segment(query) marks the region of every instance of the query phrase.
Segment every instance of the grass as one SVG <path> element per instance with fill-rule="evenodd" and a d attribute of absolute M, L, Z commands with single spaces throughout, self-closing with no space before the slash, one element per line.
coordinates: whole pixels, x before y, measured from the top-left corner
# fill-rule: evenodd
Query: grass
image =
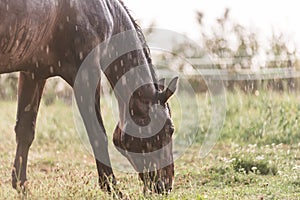
<path fill-rule="evenodd" d="M 121 191 L 132 199 L 273 199 L 300 199 L 300 126 L 299 122 L 300 100 L 298 95 L 290 94 L 262 93 L 258 96 L 246 95 L 238 92 L 233 94 L 227 94 L 227 116 L 217 144 L 209 155 L 203 159 L 199 157 L 199 151 L 206 132 L 209 128 L 211 113 L 211 103 L 208 95 L 199 95 L 196 100 L 201 103 L 197 109 L 191 104 L 192 100 L 186 97 L 179 100 L 174 99 L 172 103 L 173 116 L 177 129 L 175 136 L 178 158 L 175 164 L 176 177 L 173 192 L 168 196 L 162 196 L 156 195 L 144 196 L 142 192 L 142 184 L 136 174 L 125 173 L 115 170 Z M 15 137 L 13 131 L 15 119 L 16 107 L 16 102 L 0 102 L 0 195 L 0 199 L 109 199 L 114 197 L 103 192 L 98 188 L 96 169 L 93 158 L 81 142 L 74 126 L 72 108 L 58 100 L 53 104 L 49 106 L 42 105 L 39 115 L 35 140 L 30 151 L 28 167 L 29 191 L 26 198 L 11 188 L 11 171 L 15 150 Z M 115 123 L 111 116 L 110 106 L 103 106 L 102 110 L 108 133 L 112 133 Z M 196 111 L 198 111 L 197 121 L 195 117 Z"/>

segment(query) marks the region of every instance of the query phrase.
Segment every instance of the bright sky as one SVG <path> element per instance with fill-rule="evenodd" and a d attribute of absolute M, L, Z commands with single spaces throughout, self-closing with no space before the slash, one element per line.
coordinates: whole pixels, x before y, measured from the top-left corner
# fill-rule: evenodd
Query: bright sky
<path fill-rule="evenodd" d="M 123 0 L 127 6 L 131 11 L 134 17 L 141 22 L 143 28 L 146 28 L 154 20 L 157 28 L 169 29 L 181 33 L 185 33 L 193 39 L 198 40 L 199 28 L 196 22 L 196 16 L 195 12 L 199 11 L 203 12 L 205 16 L 204 20 L 208 26 L 218 17 L 222 16 L 226 7 L 231 9 L 231 18 L 248 27 L 254 27 L 258 32 L 261 39 L 264 40 L 271 35 L 272 29 L 277 30 L 281 30 L 291 40 L 296 42 L 298 47 L 300 47 L 300 8 L 297 0 L 276 0 L 272 1 L 262 0 L 253 0 L 249 1 L 243 0 L 177 0 Z"/>

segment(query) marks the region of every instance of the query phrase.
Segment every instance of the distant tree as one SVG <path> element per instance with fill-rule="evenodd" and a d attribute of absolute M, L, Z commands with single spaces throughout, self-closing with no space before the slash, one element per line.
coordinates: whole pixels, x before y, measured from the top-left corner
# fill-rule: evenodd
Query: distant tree
<path fill-rule="evenodd" d="M 200 12 L 197 12 L 197 19 L 201 29 L 202 42 L 204 47 L 207 52 L 216 62 L 216 66 L 220 69 L 226 69 L 229 73 L 229 78 L 231 78 L 230 73 L 234 74 L 242 69 L 248 69 L 259 68 L 259 66 L 254 66 L 254 59 L 258 54 L 260 47 L 258 42 L 256 33 L 246 28 L 240 24 L 236 22 L 230 18 L 230 10 L 226 8 L 222 16 L 216 20 L 216 24 L 209 28 L 204 27 L 203 18 L 204 20 L 204 14 Z M 257 84 L 255 81 L 245 81 L 239 84 L 242 89 L 247 90 L 251 89 L 252 91 L 256 90 Z M 236 82 L 235 80 L 229 80 L 225 82 L 228 89 L 233 90 L 235 86 Z M 207 34 L 205 30 L 210 30 Z"/>
<path fill-rule="evenodd" d="M 229 37 L 232 32 L 231 22 L 229 16 L 230 10 L 226 9 L 222 17 L 216 20 L 216 25 L 211 27 L 209 33 L 207 33 L 203 30 L 207 29 L 205 28 L 202 22 L 204 16 L 202 13 L 198 13 L 198 21 L 201 29 L 202 43 L 205 49 L 205 50 L 213 59 L 226 60 L 229 58 L 232 58 L 233 52 L 233 50 L 230 45 L 230 41 Z M 216 64 L 219 69 L 226 69 L 230 68 L 230 67 L 227 62 L 218 62 Z"/>
<path fill-rule="evenodd" d="M 268 68 L 281 68 L 294 69 L 294 65 L 295 65 L 297 50 L 295 46 L 292 50 L 288 46 L 288 40 L 284 34 L 281 32 L 277 33 L 276 34 L 274 30 L 271 38 L 269 42 L 269 46 L 267 52 L 268 57 L 269 59 L 266 64 L 267 69 Z M 286 90 L 294 90 L 295 86 L 295 82 L 294 78 L 290 78 L 286 80 L 278 79 L 270 80 L 267 85 L 268 89 L 283 91 Z"/>
<path fill-rule="evenodd" d="M 194 67 L 201 69 L 211 68 L 211 64 L 204 62 L 199 62 L 193 66 L 189 63 L 189 59 L 204 61 L 207 55 L 212 59 L 214 68 L 226 70 L 228 75 L 229 80 L 224 82 L 228 90 L 233 90 L 239 88 L 246 92 L 255 92 L 260 88 L 267 86 L 267 89 L 272 89 L 277 91 L 292 90 L 298 86 L 297 81 L 293 78 L 284 80 L 280 79 L 276 80 L 245 80 L 239 81 L 234 79 L 239 72 L 247 70 L 253 72 L 265 68 L 288 68 L 293 69 L 298 66 L 300 67 L 300 59 L 297 59 L 297 48 L 291 49 L 288 45 L 290 41 L 282 31 L 279 35 L 274 32 L 268 43 L 267 49 L 259 44 L 257 31 L 251 27 L 244 26 L 230 17 L 231 10 L 226 8 L 220 17 L 216 19 L 214 24 L 207 26 L 205 22 L 205 14 L 202 12 L 196 12 L 196 17 L 199 27 L 199 35 L 201 39 L 197 45 L 203 48 L 200 52 L 195 48 L 193 43 L 176 44 L 175 41 L 172 52 L 165 52 L 158 54 L 154 60 L 158 63 L 158 68 L 163 71 L 165 67 L 170 67 L 174 70 L 184 73 L 192 74 Z M 195 73 L 189 78 L 196 91 L 206 91 L 205 82 L 202 77 Z M 260 61 L 261 54 L 265 55 L 269 58 L 264 66 Z M 152 33 L 151 28 L 146 32 L 146 36 Z M 152 22 L 150 28 L 156 25 Z"/>

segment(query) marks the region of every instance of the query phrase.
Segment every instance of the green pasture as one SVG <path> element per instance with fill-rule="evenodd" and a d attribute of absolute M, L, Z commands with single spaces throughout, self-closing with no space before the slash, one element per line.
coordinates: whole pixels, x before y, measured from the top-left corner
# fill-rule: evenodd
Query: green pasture
<path fill-rule="evenodd" d="M 115 170 L 118 181 L 118 186 L 125 196 L 131 199 L 254 199 L 300 199 L 300 96 L 296 94 L 261 92 L 254 95 L 241 92 L 226 93 L 226 116 L 220 136 L 213 149 L 205 158 L 201 158 L 199 152 L 210 125 L 212 113 L 211 99 L 209 94 L 198 95 L 196 99 L 186 94 L 179 94 L 171 103 L 173 117 L 177 130 L 174 136 L 177 159 L 175 165 L 175 181 L 174 188 L 171 194 L 167 196 L 153 195 L 144 196 L 142 192 L 142 183 L 138 179 L 138 175 Z M 72 107 L 56 99 L 53 104 L 46 106 L 43 102 L 38 118 L 36 136 L 29 155 L 28 172 L 28 194 L 24 196 L 11 188 L 11 171 L 16 145 L 15 140 L 14 127 L 16 111 L 16 102 L 6 101 L 0 102 L 0 199 L 108 199 L 116 197 L 114 193 L 110 195 L 103 192 L 98 188 L 96 169 L 93 158 L 82 143 L 75 128 Z M 102 112 L 106 127 L 110 138 L 117 119 L 117 114 L 112 115 L 112 109 L 117 104 L 111 103 L 110 98 L 105 98 L 102 102 Z M 118 159 L 112 159 L 115 164 Z"/>

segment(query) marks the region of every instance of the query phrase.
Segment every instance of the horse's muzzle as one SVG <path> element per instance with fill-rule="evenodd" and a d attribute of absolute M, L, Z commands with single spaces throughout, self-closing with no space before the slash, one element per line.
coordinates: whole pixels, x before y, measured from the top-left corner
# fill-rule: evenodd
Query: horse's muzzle
<path fill-rule="evenodd" d="M 159 194 L 169 194 L 172 190 L 172 184 L 168 183 L 165 183 L 159 180 L 159 181 L 156 182 L 155 187 L 155 192 Z"/>

